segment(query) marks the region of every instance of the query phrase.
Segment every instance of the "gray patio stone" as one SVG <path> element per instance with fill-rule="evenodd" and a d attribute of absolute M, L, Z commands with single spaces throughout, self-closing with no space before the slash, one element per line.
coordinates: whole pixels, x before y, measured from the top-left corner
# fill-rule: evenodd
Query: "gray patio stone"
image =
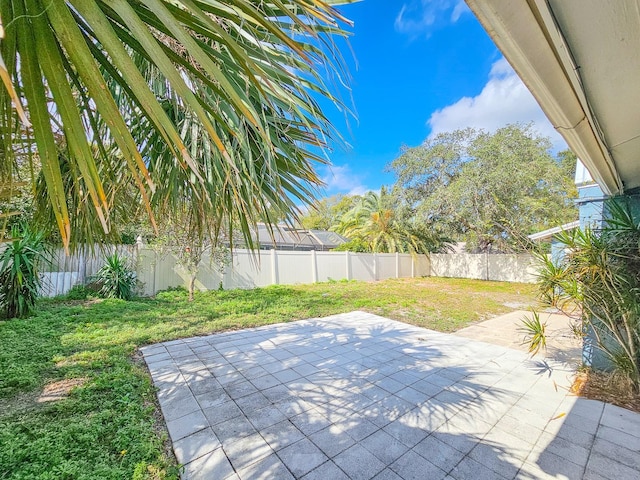
<path fill-rule="evenodd" d="M 407 446 L 396 439 L 383 430 L 379 430 L 362 440 L 360 444 L 385 464 L 389 465 L 403 455 L 410 449 Z"/>
<path fill-rule="evenodd" d="M 612 428 L 604 426 L 600 426 L 595 437 L 604 439 L 610 442 L 630 449 L 636 451 L 640 451 L 640 436 L 627 434 Z"/>
<path fill-rule="evenodd" d="M 525 471 L 542 472 L 550 478 L 562 478 L 562 475 L 569 479 L 578 479 L 582 478 L 585 468 L 553 453 L 544 451 L 539 454 L 532 454 L 521 468 Z M 533 464 L 536 468 L 532 469 L 528 469 L 528 464 Z"/>
<path fill-rule="evenodd" d="M 412 451 L 411 450 L 390 465 L 390 468 L 404 480 L 421 480 L 425 479 L 434 480 L 441 480 L 446 476 L 446 472 L 442 470 L 421 456 Z"/>
<path fill-rule="evenodd" d="M 469 457 L 466 457 L 448 473 L 449 475 L 457 480 L 498 480 L 506 478 L 489 468 L 481 464 Z"/>
<path fill-rule="evenodd" d="M 237 471 L 246 467 L 269 455 L 273 454 L 273 451 L 264 439 L 257 433 L 252 434 L 241 438 L 235 437 L 225 439 L 221 438 L 222 446 L 229 460 L 235 469 Z M 242 474 L 239 475 L 242 479 Z"/>
<path fill-rule="evenodd" d="M 328 460 L 324 453 L 308 439 L 304 438 L 303 439 L 278 451 L 278 455 L 282 461 L 287 467 L 296 477 L 300 477 L 306 474 Z"/>
<path fill-rule="evenodd" d="M 635 480 L 640 477 L 640 415 L 598 402 L 565 395 L 571 370 L 556 361 L 529 358 L 526 353 L 415 327 L 361 312 L 175 341 L 141 348 L 150 371 L 178 460 L 185 465 L 183 479 L 213 478 L 222 480 L 287 479 L 390 479 L 431 478 L 453 480 L 518 478 L 524 480 L 568 478 Z"/>
<path fill-rule="evenodd" d="M 220 447 L 220 442 L 212 430 L 208 428 L 173 442 L 174 452 L 179 463 L 186 464 Z"/>
<path fill-rule="evenodd" d="M 186 394 L 178 396 L 173 396 L 169 398 L 160 398 L 159 400 L 163 415 L 166 421 L 169 421 L 177 419 L 186 415 L 200 410 L 200 407 L 195 398 L 187 389 Z"/>
<path fill-rule="evenodd" d="M 182 475 L 182 480 L 199 480 L 226 479 L 235 474 L 233 469 L 225 453 L 220 447 L 185 465 L 184 473 Z"/>
<path fill-rule="evenodd" d="M 308 438 L 330 458 L 331 458 L 355 444 L 355 441 L 349 436 L 339 427 L 335 425 L 332 425 L 323 429 L 308 436 Z"/>
<path fill-rule="evenodd" d="M 349 478 L 355 480 L 369 480 L 382 471 L 387 466 L 362 446 L 357 444 L 333 458 L 337 466 L 348 475 Z"/>
<path fill-rule="evenodd" d="M 384 470 L 375 476 L 373 480 L 402 480 L 402 477 L 399 476 L 389 468 L 385 468 Z"/>
<path fill-rule="evenodd" d="M 242 415 L 242 412 L 235 402 L 231 400 L 203 410 L 204 415 L 212 426 Z"/>
<path fill-rule="evenodd" d="M 595 452 L 590 457 L 585 471 L 596 473 L 610 480 L 637 480 L 640 476 L 640 469 L 630 467 L 608 457 Z"/>
<path fill-rule="evenodd" d="M 223 422 L 212 425 L 211 428 L 222 442 L 237 440 L 244 437 L 257 433 L 256 429 L 244 415 L 240 415 Z"/>
<path fill-rule="evenodd" d="M 270 445 L 273 449 L 277 451 L 293 443 L 297 442 L 305 437 L 288 419 L 283 421 L 262 429 L 259 432 L 262 436 Z"/>
<path fill-rule="evenodd" d="M 175 420 L 167 421 L 167 427 L 170 437 L 173 442 L 190 435 L 198 431 L 209 427 L 209 424 L 201 410 L 197 410 Z"/>
<path fill-rule="evenodd" d="M 249 381 L 245 380 L 237 383 L 233 383 L 225 387 L 225 391 L 231 398 L 235 400 L 258 392 L 258 389 Z"/>
<path fill-rule="evenodd" d="M 302 476 L 303 480 L 349 480 L 349 478 L 336 464 L 329 460 L 313 470 L 303 477 Z"/>
<path fill-rule="evenodd" d="M 446 472 L 451 471 L 461 460 L 466 455 L 444 442 L 440 440 L 434 435 L 430 435 L 415 446 L 412 450 L 433 464 Z"/>
<path fill-rule="evenodd" d="M 277 456 L 277 455 L 273 453 L 263 458 L 262 458 L 248 466 L 238 470 L 238 475 L 241 480 L 272 480 L 276 479 L 280 480 L 292 480 L 295 478 L 287 468 Z"/>

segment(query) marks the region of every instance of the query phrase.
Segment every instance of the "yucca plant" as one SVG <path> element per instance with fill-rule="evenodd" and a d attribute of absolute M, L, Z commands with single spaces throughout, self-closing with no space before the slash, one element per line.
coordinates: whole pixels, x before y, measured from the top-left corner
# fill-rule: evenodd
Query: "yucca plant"
<path fill-rule="evenodd" d="M 116 298 L 125 300 L 129 300 L 134 297 L 137 281 L 136 273 L 131 267 L 127 259 L 116 252 L 105 258 L 105 263 L 95 275 L 93 280 L 102 286 L 99 293 L 102 297 L 109 298 Z"/>
<path fill-rule="evenodd" d="M 605 205 L 608 217 L 603 228 L 597 230 L 589 227 L 561 233 L 556 237 L 565 247 L 565 255 L 554 268 L 542 268 L 540 280 L 543 299 L 552 300 L 556 306 L 566 311 L 568 307 L 579 306 L 582 316 L 583 330 L 594 337 L 595 347 L 609 359 L 611 368 L 628 379 L 636 392 L 640 391 L 640 223 L 632 212 L 629 203 L 623 199 L 613 199 Z"/>
<path fill-rule="evenodd" d="M 114 229 L 112 212 L 118 203 L 126 202 L 123 189 L 133 186 L 152 223 L 179 202 L 199 202 L 208 211 L 204 219 L 212 225 L 233 225 L 249 247 L 255 246 L 251 235 L 257 222 L 273 223 L 275 218 L 290 218 L 300 204 L 310 203 L 320 180 L 313 166 L 326 161 L 318 148 L 339 137 L 319 106 L 323 100 L 341 104 L 326 85 L 343 83 L 346 73 L 333 37 L 347 35 L 342 26 L 349 23 L 334 6 L 354 0 L 281 0 L 270 2 L 248 0 L 13 0 L 0 3 L 0 182 L 10 179 L 20 158 L 36 159 L 44 182 L 51 213 L 65 247 L 86 240 L 89 229 L 95 229 L 91 238 Z M 73 191 L 66 183 L 66 178 L 73 182 Z"/>
<path fill-rule="evenodd" d="M 26 226 L 14 226 L 11 231 L 11 240 L 4 245 L 4 249 L 0 253 L 0 308 L 7 318 L 24 317 L 30 314 L 34 308 L 39 294 L 39 288 L 41 283 L 39 275 L 39 266 L 45 260 L 47 249 L 42 232 L 32 231 Z"/>

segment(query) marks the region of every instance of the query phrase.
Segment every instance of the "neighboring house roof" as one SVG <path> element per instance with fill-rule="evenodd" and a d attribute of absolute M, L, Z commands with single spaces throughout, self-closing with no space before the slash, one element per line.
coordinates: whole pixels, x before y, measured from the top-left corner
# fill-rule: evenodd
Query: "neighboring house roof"
<path fill-rule="evenodd" d="M 553 125 L 583 162 L 605 193 L 617 194 L 640 186 L 640 164 L 637 160 L 637 154 L 640 150 L 640 89 L 637 82 L 640 69 L 640 26 L 637 1 L 608 2 L 604 1 L 525 0 L 466 0 L 486 30 L 534 96 Z"/>
<path fill-rule="evenodd" d="M 265 224 L 258 224 L 258 232 L 257 239 L 262 249 L 301 250 L 317 250 L 324 251 L 333 249 L 348 241 L 346 238 L 333 232 L 317 230 L 298 229 L 283 225 L 274 226 L 271 233 Z"/>
<path fill-rule="evenodd" d="M 555 235 L 563 231 L 572 230 L 580 226 L 580 221 L 576 219 L 576 221 L 565 224 L 561 226 L 551 228 L 543 231 L 528 235 L 529 240 L 536 242 L 539 242 L 552 239 L 554 235 Z"/>

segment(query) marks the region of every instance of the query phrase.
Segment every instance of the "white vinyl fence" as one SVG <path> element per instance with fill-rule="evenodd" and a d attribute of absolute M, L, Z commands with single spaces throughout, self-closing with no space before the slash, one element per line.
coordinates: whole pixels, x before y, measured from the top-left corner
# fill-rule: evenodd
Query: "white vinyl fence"
<path fill-rule="evenodd" d="M 406 254 L 370 254 L 346 252 L 297 251 L 283 251 L 273 250 L 261 251 L 259 257 L 246 250 L 235 250 L 228 265 L 221 270 L 212 265 L 209 258 L 204 257 L 197 276 L 196 287 L 201 290 L 217 289 L 252 288 L 276 284 L 290 284 L 323 282 L 343 279 L 369 281 L 427 276 L 462 278 L 515 282 L 534 282 L 536 271 L 530 255 L 474 254 L 437 254 L 413 256 Z M 103 264 L 105 256 L 116 251 L 130 259 L 132 265 L 136 270 L 143 294 L 148 296 L 171 287 L 188 286 L 189 276 L 176 262 L 171 254 L 161 254 L 152 249 L 137 245 L 125 246 L 111 246 L 93 253 L 86 251 L 67 257 L 62 250 L 56 253 L 51 264 L 42 269 L 42 296 L 51 296 L 66 294 L 73 285 L 87 283 Z"/>
<path fill-rule="evenodd" d="M 105 257 L 117 252 L 135 262 L 137 255 L 137 245 L 108 245 L 106 246 L 96 246 L 92 249 L 87 248 L 79 251 L 72 255 L 66 255 L 63 249 L 56 250 L 47 256 L 47 260 L 40 268 L 40 277 L 41 281 L 40 294 L 45 297 L 52 297 L 65 294 L 75 285 L 88 283 L 93 275 L 95 275 L 105 262 Z"/>
<path fill-rule="evenodd" d="M 221 271 L 211 265 L 209 258 L 204 257 L 197 276 L 196 287 L 201 290 L 217 289 L 252 288 L 276 284 L 296 284 L 322 282 L 333 280 L 351 279 L 368 281 L 429 275 L 429 258 L 425 255 L 413 257 L 407 254 L 366 254 L 345 252 L 295 251 L 281 251 L 277 250 L 261 251 L 259 259 L 247 250 L 235 250 L 229 264 Z M 187 286 L 190 276 L 176 264 L 175 259 L 169 255 L 162 255 L 151 249 L 144 248 L 139 250 L 138 269 L 138 278 L 142 282 L 145 295 L 153 295 L 158 291 L 177 286 Z"/>
<path fill-rule="evenodd" d="M 431 267 L 430 276 L 488 280 L 510 282 L 535 283 L 537 270 L 531 255 L 525 254 L 457 254 L 430 254 L 430 261 Z"/>

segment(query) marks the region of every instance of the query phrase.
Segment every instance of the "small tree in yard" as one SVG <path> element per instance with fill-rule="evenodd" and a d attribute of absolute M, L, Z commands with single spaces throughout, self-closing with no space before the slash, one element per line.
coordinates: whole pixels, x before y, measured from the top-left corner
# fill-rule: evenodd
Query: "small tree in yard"
<path fill-rule="evenodd" d="M 174 255 L 179 266 L 183 268 L 189 275 L 188 291 L 189 295 L 189 301 L 193 301 L 197 275 L 205 254 L 209 253 L 213 265 L 221 272 L 228 262 L 228 249 L 219 245 L 218 240 L 220 236 L 220 231 L 207 228 L 209 224 L 201 217 L 205 212 L 196 205 L 189 205 L 185 204 L 172 210 L 170 214 L 166 216 L 162 233 L 154 239 L 152 246 L 161 253 L 169 253 Z"/>

